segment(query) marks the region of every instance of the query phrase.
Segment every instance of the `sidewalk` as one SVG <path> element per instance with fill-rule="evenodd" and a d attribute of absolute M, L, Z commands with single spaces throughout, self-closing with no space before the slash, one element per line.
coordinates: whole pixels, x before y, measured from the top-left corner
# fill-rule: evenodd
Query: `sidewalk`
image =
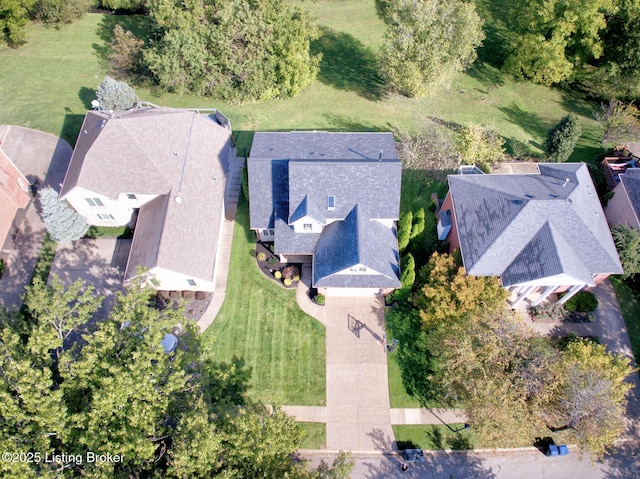
<path fill-rule="evenodd" d="M 220 233 L 221 237 L 219 243 L 216 260 L 215 279 L 215 291 L 207 309 L 197 322 L 200 329 L 203 332 L 212 324 L 220 310 L 224 302 L 226 294 L 226 288 L 229 269 L 235 223 L 235 219 L 241 186 L 241 176 L 244 163 L 244 158 L 239 158 L 235 156 L 235 148 L 230 154 L 229 175 L 225 190 L 225 199 L 224 203 L 225 211 L 225 218 L 222 225 Z"/>

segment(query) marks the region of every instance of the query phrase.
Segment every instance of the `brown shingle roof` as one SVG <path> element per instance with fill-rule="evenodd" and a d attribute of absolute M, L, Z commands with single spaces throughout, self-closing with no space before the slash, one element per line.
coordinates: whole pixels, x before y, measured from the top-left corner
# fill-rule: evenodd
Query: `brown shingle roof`
<path fill-rule="evenodd" d="M 224 192 L 226 163 L 230 145 L 230 130 L 219 125 L 214 118 L 191 111 L 166 108 L 148 108 L 113 113 L 90 111 L 86 115 L 61 193 L 62 198 L 76 186 L 116 199 L 120 193 L 149 194 L 164 195 L 139 210 L 140 234 L 136 229 L 126 277 L 134 276 L 137 265 L 163 268 L 210 281 L 213 277 Z"/>

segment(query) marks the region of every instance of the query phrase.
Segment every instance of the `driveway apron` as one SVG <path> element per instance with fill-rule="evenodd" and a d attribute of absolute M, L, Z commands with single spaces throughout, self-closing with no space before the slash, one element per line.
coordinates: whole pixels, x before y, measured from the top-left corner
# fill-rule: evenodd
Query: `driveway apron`
<path fill-rule="evenodd" d="M 394 438 L 391 426 L 386 349 L 382 342 L 384 335 L 384 306 L 381 298 L 326 297 L 327 403 L 326 415 L 327 429 L 327 449 L 356 450 L 360 451 L 391 450 L 394 446 Z"/>

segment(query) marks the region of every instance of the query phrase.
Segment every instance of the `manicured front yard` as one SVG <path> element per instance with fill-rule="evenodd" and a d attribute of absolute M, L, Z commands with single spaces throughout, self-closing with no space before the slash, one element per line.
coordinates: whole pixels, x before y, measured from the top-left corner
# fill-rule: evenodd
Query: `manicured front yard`
<path fill-rule="evenodd" d="M 396 425 L 392 426 L 399 449 L 413 449 L 417 448 L 425 450 L 440 450 L 444 449 L 463 450 L 473 449 L 476 442 L 476 438 L 472 430 L 464 430 L 464 424 L 452 424 L 448 425 Z"/>
<path fill-rule="evenodd" d="M 254 257 L 254 234 L 248 229 L 248 206 L 246 200 L 241 199 L 237 214 L 225 302 L 215 321 L 205 333 L 203 338 L 208 354 L 216 361 L 228 362 L 235 356 L 242 358 L 252 371 L 249 394 L 250 398 L 281 405 L 325 405 L 325 330 L 320 323 L 300 310 L 296 302 L 294 290 L 286 290 L 267 278 L 258 270 Z"/>
<path fill-rule="evenodd" d="M 299 425 L 305 433 L 305 436 L 300 447 L 302 449 L 326 449 L 326 423 L 320 423 L 300 422 Z"/>

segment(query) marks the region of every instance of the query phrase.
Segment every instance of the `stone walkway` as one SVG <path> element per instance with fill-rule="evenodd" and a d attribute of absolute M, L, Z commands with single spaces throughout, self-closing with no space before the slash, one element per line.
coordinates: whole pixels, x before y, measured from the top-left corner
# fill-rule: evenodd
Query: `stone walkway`
<path fill-rule="evenodd" d="M 380 342 L 384 334 L 384 305 L 381 298 L 350 298 L 328 297 L 326 301 L 326 413 L 327 431 L 326 444 L 328 449 L 369 451 L 394 450 L 395 442 L 391 425 L 386 349 Z"/>

